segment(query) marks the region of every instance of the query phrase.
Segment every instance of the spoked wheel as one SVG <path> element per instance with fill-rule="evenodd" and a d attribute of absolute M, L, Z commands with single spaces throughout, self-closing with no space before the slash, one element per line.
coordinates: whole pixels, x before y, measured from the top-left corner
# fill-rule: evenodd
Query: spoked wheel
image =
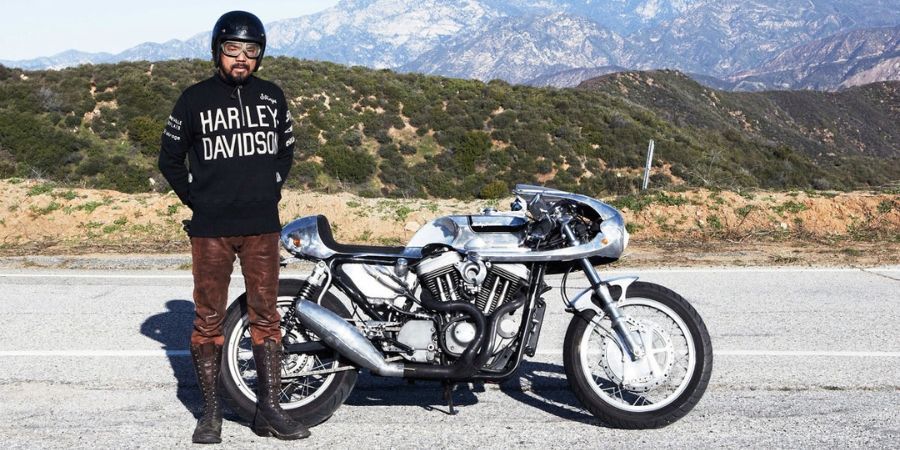
<path fill-rule="evenodd" d="M 626 320 L 628 329 L 635 342 L 645 351 L 645 356 L 635 361 L 628 356 L 614 330 L 608 317 L 588 311 L 573 318 L 565 338 L 564 363 L 568 380 L 575 394 L 588 410 L 610 426 L 630 429 L 663 427 L 679 419 L 689 412 L 701 398 L 708 384 L 712 368 L 712 349 L 708 332 L 698 313 L 684 298 L 672 291 L 655 284 L 636 282 L 627 289 L 626 298 L 616 304 Z"/>
<path fill-rule="evenodd" d="M 334 370 L 351 365 L 335 352 L 330 350 L 325 352 L 285 354 L 282 361 L 282 379 L 281 406 L 293 419 L 312 427 L 328 419 L 346 399 L 352 390 L 358 375 L 358 370 Z M 251 421 L 256 411 L 256 389 L 257 383 L 256 366 L 253 356 L 244 293 L 229 307 L 224 325 L 225 331 L 222 372 L 220 378 L 226 401 L 230 407 L 246 420 Z M 278 303 L 279 314 L 285 318 L 301 285 L 298 280 L 280 280 Z M 289 333 L 285 334 L 285 324 L 282 320 L 283 344 L 291 344 L 320 340 L 315 335 L 298 324 Z M 322 305 L 342 317 L 350 317 L 350 313 L 342 303 L 329 292 L 322 299 Z"/>

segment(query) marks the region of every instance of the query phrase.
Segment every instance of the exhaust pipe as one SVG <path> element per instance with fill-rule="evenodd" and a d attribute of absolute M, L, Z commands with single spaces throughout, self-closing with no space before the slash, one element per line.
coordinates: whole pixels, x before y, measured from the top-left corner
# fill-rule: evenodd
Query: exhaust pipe
<path fill-rule="evenodd" d="M 357 365 L 365 368 L 378 375 L 388 377 L 402 377 L 404 373 L 404 365 L 399 363 L 389 363 L 385 361 L 383 356 L 361 332 L 335 313 L 313 302 L 304 300 L 297 303 L 296 312 L 301 323 L 308 329 L 321 338 L 324 343 Z"/>

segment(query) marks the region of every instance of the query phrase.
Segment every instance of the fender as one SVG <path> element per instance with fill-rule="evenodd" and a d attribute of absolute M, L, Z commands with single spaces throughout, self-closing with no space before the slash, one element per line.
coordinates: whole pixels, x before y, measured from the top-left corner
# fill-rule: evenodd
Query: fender
<path fill-rule="evenodd" d="M 603 314 L 602 309 L 594 302 L 590 299 L 593 293 L 593 288 L 587 288 L 582 291 L 566 306 L 574 311 L 581 312 L 589 310 L 593 311 L 599 315 Z M 621 293 L 615 301 L 617 303 L 625 298 L 627 289 L 631 284 L 640 278 L 636 276 L 624 276 L 609 279 L 604 283 L 609 286 L 617 286 L 621 288 Z"/>

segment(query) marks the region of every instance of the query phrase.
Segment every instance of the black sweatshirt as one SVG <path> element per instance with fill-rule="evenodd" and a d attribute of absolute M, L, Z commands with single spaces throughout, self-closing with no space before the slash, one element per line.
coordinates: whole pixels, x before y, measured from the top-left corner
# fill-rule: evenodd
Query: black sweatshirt
<path fill-rule="evenodd" d="M 193 210 L 190 236 L 213 237 L 251 235 L 281 231 L 277 205 L 281 197 L 281 188 L 292 164 L 294 140 L 292 133 L 292 122 L 283 91 L 273 83 L 252 76 L 242 85 L 231 84 L 217 74 L 186 89 L 177 102 L 163 132 L 159 163 L 160 170 L 182 202 Z"/>

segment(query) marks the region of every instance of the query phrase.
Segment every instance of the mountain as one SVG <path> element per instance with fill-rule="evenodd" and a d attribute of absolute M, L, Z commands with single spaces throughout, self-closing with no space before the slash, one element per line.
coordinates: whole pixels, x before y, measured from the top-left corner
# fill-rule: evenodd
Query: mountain
<path fill-rule="evenodd" d="M 68 50 L 52 56 L 19 61 L 0 60 L 0 64 L 9 67 L 13 67 L 28 70 L 60 69 L 85 64 L 90 64 L 113 63 L 119 60 L 117 56 L 109 53 L 91 53 L 74 50 Z"/>
<path fill-rule="evenodd" d="M 334 7 L 315 14 L 277 22 L 267 25 L 273 55 L 282 55 L 378 68 L 395 68 L 403 65 L 425 53 L 446 40 L 462 33 L 467 29 L 500 17 L 503 13 L 486 3 L 473 0 L 344 0 Z"/>
<path fill-rule="evenodd" d="M 722 78 L 736 71 L 749 69 L 770 58 L 780 50 L 814 39 L 828 35 L 854 25 L 848 17 L 820 8 L 811 2 L 807 8 L 798 8 L 795 2 L 699 2 L 684 13 L 660 27 L 640 30 L 632 39 L 642 43 L 641 54 L 635 56 L 635 68 L 667 67 L 689 72 L 702 73 Z"/>
<path fill-rule="evenodd" d="M 524 83 L 526 84 L 538 87 L 556 87 L 561 88 L 570 87 L 574 87 L 586 80 L 611 73 L 628 71 L 627 69 L 620 66 L 603 66 L 599 67 L 566 69 L 560 72 L 541 75 Z"/>
<path fill-rule="evenodd" d="M 840 33 L 797 46 L 782 52 L 763 64 L 749 70 L 739 72 L 728 78 L 737 88 L 743 90 L 788 89 L 829 89 L 854 86 L 877 80 L 887 80 L 898 79 L 897 63 L 900 59 L 900 26 L 865 29 Z"/>
<path fill-rule="evenodd" d="M 143 43 L 116 54 L 106 53 L 90 53 L 73 50 L 65 51 L 50 57 L 46 57 L 22 61 L 12 61 L 0 60 L 0 64 L 9 67 L 13 67 L 28 70 L 40 70 L 49 69 L 58 70 L 85 64 L 99 64 L 114 63 L 126 61 L 158 61 L 189 58 L 198 58 L 205 59 L 210 57 L 209 35 L 204 33 L 183 41 L 175 39 L 162 43 Z"/>
<path fill-rule="evenodd" d="M 427 52 L 400 70 L 484 80 L 501 79 L 515 83 L 525 82 L 543 74 L 574 68 L 615 65 L 628 44 L 622 37 L 585 18 L 561 13 L 555 13 L 544 16 L 527 16 L 512 18 L 501 18 L 486 24 L 475 32 L 452 39 Z"/>
<path fill-rule="evenodd" d="M 829 59 L 829 50 L 815 47 L 875 48 L 851 40 L 873 40 L 874 29 L 900 25 L 900 11 L 895 0 L 740 0 L 345 0 L 319 13 L 267 24 L 270 45 L 267 54 L 336 62 L 342 64 L 447 75 L 486 80 L 497 78 L 519 83 L 567 71 L 615 65 L 631 69 L 671 68 L 700 76 L 721 79 L 742 89 L 797 88 L 836 89 L 865 81 L 876 81 L 895 72 L 890 54 L 859 59 L 860 53 L 847 52 L 846 61 Z M 187 40 L 144 44 L 114 55 L 69 51 L 51 57 L 25 61 L 0 61 L 5 66 L 31 69 L 63 67 L 86 63 L 193 58 L 208 59 L 209 32 L 202 32 Z"/>
<path fill-rule="evenodd" d="M 205 59 L 210 58 L 210 36 L 206 33 L 201 33 L 187 40 L 183 41 L 174 39 L 163 43 L 144 43 L 129 49 L 116 55 L 122 61 L 156 61 L 187 58 L 196 58 Z"/>
<path fill-rule="evenodd" d="M 857 72 L 846 79 L 841 85 L 841 87 L 859 86 L 886 80 L 900 80 L 900 57 L 895 56 L 890 58 L 883 59 L 869 69 Z"/>
<path fill-rule="evenodd" d="M 510 16 L 525 15 L 544 15 L 557 12 L 584 17 L 599 24 L 603 27 L 624 36 L 644 28 L 654 27 L 665 21 L 674 19 L 694 5 L 709 0 L 606 0 L 602 1 L 590 0 L 543 0 L 539 1 L 517 0 L 496 0 L 488 2 L 501 9 Z"/>

